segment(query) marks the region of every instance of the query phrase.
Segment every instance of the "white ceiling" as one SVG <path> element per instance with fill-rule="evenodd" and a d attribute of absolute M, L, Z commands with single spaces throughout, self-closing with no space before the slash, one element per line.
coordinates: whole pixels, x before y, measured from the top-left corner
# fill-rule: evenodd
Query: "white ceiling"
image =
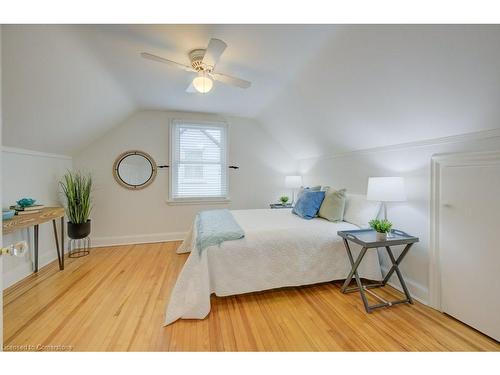
<path fill-rule="evenodd" d="M 132 25 L 43 26 L 3 25 L 2 30 L 3 145 L 73 155 L 137 109 L 161 109 L 228 114 L 259 119 L 264 127 L 296 157 L 301 158 L 496 128 L 500 126 L 500 26 L 395 26 L 227 25 Z M 185 93 L 192 77 L 189 73 L 141 58 L 138 53 L 145 51 L 188 64 L 188 52 L 195 48 L 204 48 L 212 36 L 224 40 L 228 45 L 217 67 L 219 71 L 252 81 L 252 88 L 244 90 L 217 83 L 213 91 L 206 95 Z"/>
<path fill-rule="evenodd" d="M 80 33 L 88 45 L 88 49 L 94 51 L 141 108 L 164 109 L 218 113 L 248 117 L 254 117 L 279 93 L 283 86 L 289 83 L 306 62 L 314 56 L 333 32 L 333 26 L 327 26 L 225 25 L 152 25 L 118 26 L 97 26 L 80 28 Z M 197 48 L 205 48 L 212 37 L 224 40 L 228 46 L 216 67 L 217 71 L 252 81 L 252 87 L 245 90 L 216 82 L 215 87 L 209 95 L 195 94 L 184 92 L 196 74 L 182 71 L 156 62 L 143 59 L 139 56 L 139 52 L 149 52 L 190 66 L 188 52 Z"/>

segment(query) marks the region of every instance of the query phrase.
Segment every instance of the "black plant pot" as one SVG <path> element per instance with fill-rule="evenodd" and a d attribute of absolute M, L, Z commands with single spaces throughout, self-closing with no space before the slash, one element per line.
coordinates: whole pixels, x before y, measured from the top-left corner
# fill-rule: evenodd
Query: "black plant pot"
<path fill-rule="evenodd" d="M 67 232 L 69 237 L 73 239 L 81 239 L 87 237 L 91 232 L 91 220 L 89 220 L 85 223 L 82 223 L 76 224 L 69 222 L 67 224 Z"/>

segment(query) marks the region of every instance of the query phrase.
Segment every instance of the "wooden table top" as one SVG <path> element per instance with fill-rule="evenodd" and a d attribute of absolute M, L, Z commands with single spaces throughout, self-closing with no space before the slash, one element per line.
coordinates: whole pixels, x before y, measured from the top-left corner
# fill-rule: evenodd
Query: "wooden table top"
<path fill-rule="evenodd" d="M 64 217 L 65 211 L 63 207 L 44 207 L 37 213 L 22 215 L 15 215 L 12 219 L 3 221 L 2 229 L 3 235 L 4 235 L 23 229 L 36 225 L 44 223 L 58 218 Z"/>

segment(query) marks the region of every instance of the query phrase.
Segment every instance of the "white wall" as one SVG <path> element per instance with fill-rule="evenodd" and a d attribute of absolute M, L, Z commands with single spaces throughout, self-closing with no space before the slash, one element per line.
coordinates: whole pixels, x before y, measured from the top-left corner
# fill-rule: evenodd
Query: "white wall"
<path fill-rule="evenodd" d="M 57 155 L 39 153 L 25 150 L 8 148 L 4 147 L 2 151 L 2 187 L 3 193 L 2 206 L 6 207 L 15 204 L 16 200 L 25 197 L 31 197 L 37 199 L 37 203 L 59 206 L 63 203 L 60 199 L 58 182 L 63 174 L 72 167 L 72 160 L 68 157 Z M 32 273 L 33 233 L 33 228 L 24 230 L 4 236 L 4 243 L 8 244 L 22 240 L 29 240 L 30 256 L 21 258 L 13 257 L 4 257 L 3 278 L 4 288 L 8 287 L 18 281 Z M 39 235 L 39 269 L 57 258 L 55 243 L 51 222 L 40 225 Z"/>
<path fill-rule="evenodd" d="M 420 238 L 420 242 L 414 246 L 403 263 L 402 268 L 410 281 L 409 286 L 412 293 L 423 302 L 428 302 L 430 214 L 430 172 L 431 158 L 433 154 L 455 152 L 496 150 L 500 149 L 500 131 L 492 131 L 448 138 L 425 142 L 369 150 L 328 157 L 301 160 L 299 168 L 304 175 L 304 181 L 308 184 L 327 184 L 337 188 L 347 188 L 349 192 L 366 194 L 368 176 L 405 176 L 408 198 L 408 202 L 388 204 L 388 218 L 394 222 L 396 228 L 406 231 Z M 384 257 L 384 268 L 389 265 L 388 258 Z M 465 200 L 478 197 L 464 197 Z"/>
<path fill-rule="evenodd" d="M 180 239 L 189 228 L 196 213 L 202 209 L 218 207 L 229 207 L 233 209 L 248 208 L 264 208 L 272 201 L 276 201 L 280 194 L 285 193 L 284 184 L 284 175 L 296 172 L 296 162 L 278 145 L 269 136 L 256 121 L 244 118 L 228 117 L 224 118 L 214 115 L 176 112 L 152 111 L 142 111 L 136 113 L 83 151 L 73 159 L 75 169 L 91 172 L 95 180 L 94 199 L 94 208 L 92 214 L 92 235 L 93 245 L 100 245 Z M 168 196 L 168 169 L 160 169 L 155 181 L 147 188 L 137 191 L 128 190 L 117 184 L 112 175 L 113 162 L 120 153 L 132 149 L 142 150 L 150 154 L 159 165 L 169 163 L 169 120 L 181 118 L 196 120 L 226 120 L 229 125 L 229 164 L 239 165 L 240 170 L 229 170 L 231 203 L 227 205 L 168 205 L 166 201 Z"/>

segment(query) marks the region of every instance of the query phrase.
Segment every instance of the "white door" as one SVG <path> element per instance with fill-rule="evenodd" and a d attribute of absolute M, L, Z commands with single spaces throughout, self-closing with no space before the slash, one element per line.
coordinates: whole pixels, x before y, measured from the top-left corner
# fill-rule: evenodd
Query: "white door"
<path fill-rule="evenodd" d="M 441 188 L 440 199 L 441 204 L 439 218 L 439 246 L 441 277 L 441 307 L 444 312 L 469 325 L 495 339 L 500 341 L 500 163 L 477 163 L 476 165 L 442 166 L 440 184 Z"/>

